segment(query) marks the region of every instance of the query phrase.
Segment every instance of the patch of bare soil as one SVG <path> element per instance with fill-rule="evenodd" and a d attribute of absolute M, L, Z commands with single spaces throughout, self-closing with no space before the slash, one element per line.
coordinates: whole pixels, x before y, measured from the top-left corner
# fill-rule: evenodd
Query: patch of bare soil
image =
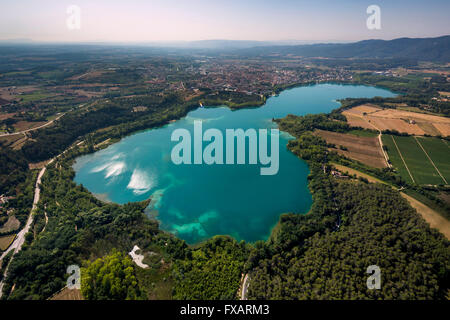
<path fill-rule="evenodd" d="M 353 135 L 320 130 L 316 130 L 315 133 L 324 139 L 329 143 L 336 145 L 332 150 L 344 155 L 349 158 L 354 159 L 370 166 L 378 168 L 382 168 L 386 167 L 386 163 L 380 147 L 378 137 L 361 137 Z M 342 150 L 339 146 L 344 146 L 346 150 Z"/>

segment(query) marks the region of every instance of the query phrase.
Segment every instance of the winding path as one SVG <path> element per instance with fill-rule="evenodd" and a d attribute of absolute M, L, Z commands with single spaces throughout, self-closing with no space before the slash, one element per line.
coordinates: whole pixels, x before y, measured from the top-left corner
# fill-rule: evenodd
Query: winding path
<path fill-rule="evenodd" d="M 32 128 L 24 130 L 17 132 L 2 134 L 0 134 L 0 137 L 4 137 L 22 134 L 40 129 L 48 126 L 52 124 L 59 119 L 69 112 L 74 110 L 75 108 L 70 109 L 70 110 L 60 114 L 54 119 L 44 124 L 37 127 Z M 86 103 L 83 103 L 78 106 L 79 109 L 86 105 Z"/>
<path fill-rule="evenodd" d="M 388 168 L 391 168 L 392 166 L 389 161 L 389 158 L 387 152 L 383 149 L 382 134 L 382 130 L 377 127 L 369 121 L 363 116 L 361 116 L 356 114 L 352 115 L 360 118 L 367 122 L 367 123 L 379 132 L 378 138 L 381 150 L 382 153 L 385 159 L 386 164 Z"/>
<path fill-rule="evenodd" d="M 48 126 L 52 124 L 56 121 L 60 119 L 65 113 L 64 113 L 62 114 L 61 114 L 56 118 L 44 124 L 37 127 L 32 128 L 25 130 L 17 132 L 2 134 L 0 134 L 0 137 L 12 136 L 15 135 L 24 134 L 28 132 L 34 131 Z"/>
<path fill-rule="evenodd" d="M 247 292 L 249 285 L 249 279 L 250 281 L 248 274 L 245 274 L 245 275 L 242 282 L 241 281 L 241 286 L 239 290 L 240 294 L 240 300 L 248 300 L 247 296 Z"/>
<path fill-rule="evenodd" d="M 0 299 L 3 293 L 4 280 L 6 279 L 9 266 L 13 259 L 15 254 L 21 250 L 22 246 L 25 241 L 25 236 L 29 230 L 34 219 L 33 214 L 37 207 L 37 205 L 40 199 L 40 186 L 42 177 L 46 170 L 47 166 L 54 162 L 54 160 L 61 156 L 69 150 L 84 143 L 84 141 L 81 141 L 65 150 L 60 154 L 50 160 L 41 170 L 38 175 L 35 185 L 35 189 L 33 203 L 32 208 L 29 215 L 26 223 L 24 227 L 17 235 L 14 241 L 8 248 L 0 257 L 0 262 L 10 251 L 14 250 L 13 254 L 9 262 L 4 271 L 2 281 L 0 281 Z"/>
<path fill-rule="evenodd" d="M 1 297 L 4 284 L 4 280 L 7 276 L 8 268 L 13 259 L 14 255 L 21 250 L 22 246 L 25 241 L 25 236 L 28 232 L 30 228 L 33 221 L 33 214 L 37 207 L 37 205 L 40 199 L 40 185 L 42 177 L 46 170 L 46 166 L 44 166 L 39 173 L 35 185 L 35 189 L 33 203 L 32 208 L 29 215 L 26 223 L 24 227 L 17 235 L 15 239 L 5 252 L 1 255 L 0 260 L 2 260 L 10 251 L 14 250 L 13 254 L 8 264 L 5 269 L 3 279 L 0 283 L 0 299 Z M 53 162 L 54 159 L 51 159 L 47 165 Z"/>
<path fill-rule="evenodd" d="M 387 163 L 388 168 L 391 168 L 392 166 L 389 161 L 389 158 L 386 151 L 384 150 L 383 146 L 382 137 L 381 139 L 382 135 L 381 131 L 380 130 L 378 137 L 381 150 L 383 155 L 385 159 L 386 165 Z"/>

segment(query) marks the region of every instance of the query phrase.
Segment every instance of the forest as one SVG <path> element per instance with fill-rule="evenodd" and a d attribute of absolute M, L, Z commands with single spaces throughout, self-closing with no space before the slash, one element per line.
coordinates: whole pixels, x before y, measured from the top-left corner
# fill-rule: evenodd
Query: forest
<path fill-rule="evenodd" d="M 301 117 L 294 119 L 288 117 L 277 122 L 283 127 L 283 121 L 288 121 L 289 132 L 297 138 L 288 145 L 290 150 L 307 161 L 311 170 L 309 187 L 313 195 L 314 202 L 310 212 L 304 216 L 289 214 L 283 215 L 267 243 L 260 243 L 248 260 L 251 261 L 249 297 L 256 299 L 445 299 L 448 294 L 450 270 L 448 264 L 450 260 L 450 242 L 441 234 L 435 230 L 431 230 L 419 214 L 409 206 L 399 193 L 387 185 L 375 184 L 353 180 L 340 180 L 333 178 L 322 168 L 327 168 L 328 157 L 325 145 L 314 139 L 306 130 L 311 128 L 310 123 Z M 367 275 L 366 270 L 369 265 L 376 265 L 381 268 L 383 284 L 381 290 L 368 290 L 366 286 Z"/>
<path fill-rule="evenodd" d="M 260 255 L 251 274 L 249 297 L 257 299 L 445 299 L 449 285 L 449 273 L 448 262 L 450 258 L 449 242 L 435 230 L 431 230 L 417 213 L 397 193 L 387 186 L 353 181 L 347 182 L 330 182 L 328 203 L 319 204 L 319 200 L 315 197 L 315 206 L 309 214 L 301 218 L 295 215 L 285 216 L 280 219 L 279 230 L 272 235 L 271 241 L 266 245 L 270 255 Z M 382 281 L 381 290 L 368 290 L 366 284 L 367 275 L 366 268 L 374 264 L 381 268 Z"/>
<path fill-rule="evenodd" d="M 177 261 L 174 272 L 176 280 L 176 285 L 174 288 L 174 299 L 200 300 L 210 299 L 231 300 L 236 298 L 240 282 L 239 281 L 245 263 L 247 259 L 249 248 L 244 242 L 238 243 L 233 238 L 226 236 L 216 236 L 203 243 L 197 248 L 190 249 L 188 259 Z"/>

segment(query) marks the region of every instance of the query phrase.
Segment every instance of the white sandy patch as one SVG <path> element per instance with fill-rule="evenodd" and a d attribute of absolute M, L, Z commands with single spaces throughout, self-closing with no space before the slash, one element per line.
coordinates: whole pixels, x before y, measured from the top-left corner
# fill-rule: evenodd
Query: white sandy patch
<path fill-rule="evenodd" d="M 140 250 L 140 249 L 136 244 L 131 251 L 129 253 L 133 260 L 136 264 L 138 266 L 145 269 L 150 267 L 148 265 L 143 263 L 144 255 L 140 254 L 136 254 L 136 251 Z"/>

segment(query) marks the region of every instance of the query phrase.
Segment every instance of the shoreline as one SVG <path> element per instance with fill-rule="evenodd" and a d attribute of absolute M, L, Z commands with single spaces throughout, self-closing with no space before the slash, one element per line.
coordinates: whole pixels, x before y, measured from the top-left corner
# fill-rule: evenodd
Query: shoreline
<path fill-rule="evenodd" d="M 126 136 L 116 141 L 110 141 L 101 145 L 103 147 L 83 155 L 85 155 L 96 152 L 107 147 L 112 144 L 119 142 L 123 139 L 132 135 L 160 128 L 163 128 L 175 122 L 183 119 L 187 117 L 189 113 L 202 107 L 198 106 L 196 109 L 191 110 L 182 117 L 175 119 L 169 120 L 169 123 L 160 126 L 137 131 Z M 281 92 L 288 90 L 304 87 L 318 86 L 326 84 L 346 86 L 361 86 L 357 84 L 347 83 L 335 83 L 325 82 L 323 83 L 313 83 L 292 85 L 288 88 L 284 88 Z M 270 228 L 266 236 L 259 240 L 265 241 L 269 240 L 273 232 L 273 229 L 278 225 L 281 215 L 286 212 L 279 212 L 277 220 Z M 259 106 L 255 106 L 236 109 L 231 108 L 227 105 L 207 106 L 205 108 L 211 108 L 226 107 L 232 111 L 235 111 L 241 109 L 258 108 L 265 105 L 268 99 L 266 99 L 265 103 Z M 307 182 L 307 187 L 308 193 L 311 198 L 311 203 L 308 209 L 301 212 L 295 212 L 295 214 L 308 214 L 310 211 L 313 204 L 312 193 L 309 186 L 309 182 Z M 214 235 L 193 243 L 189 243 L 190 246 L 195 246 L 207 241 L 213 237 L 219 235 Z M 311 168 L 307 161 L 300 158 L 297 158 L 304 162 L 308 168 L 308 171 L 307 175 L 311 174 Z M 281 134 L 285 134 L 289 136 L 288 139 L 296 139 L 287 132 L 280 130 Z M 155 217 L 146 216 L 150 219 L 158 221 L 161 225 L 161 221 Z M 179 236 L 167 230 L 160 229 L 171 234 L 174 236 L 179 238 Z M 105 200 L 97 197 L 91 192 L 95 198 L 101 201 Z M 367 87 L 375 87 L 377 86 L 364 85 Z M 229 236 L 235 239 L 232 235 L 222 235 L 225 236 Z M 342 105 L 340 101 L 336 100 L 336 102 Z M 278 96 L 278 95 L 269 97 L 269 98 Z M 151 202 L 152 195 L 149 198 Z M 277 124 L 276 128 L 280 128 Z M 259 241 L 257 240 L 249 243 Z M 283 147 L 287 147 L 287 143 L 286 145 Z M 288 149 L 291 154 L 292 152 Z M 332 112 L 334 109 L 329 112 Z M 74 161 L 76 161 L 75 157 Z"/>

